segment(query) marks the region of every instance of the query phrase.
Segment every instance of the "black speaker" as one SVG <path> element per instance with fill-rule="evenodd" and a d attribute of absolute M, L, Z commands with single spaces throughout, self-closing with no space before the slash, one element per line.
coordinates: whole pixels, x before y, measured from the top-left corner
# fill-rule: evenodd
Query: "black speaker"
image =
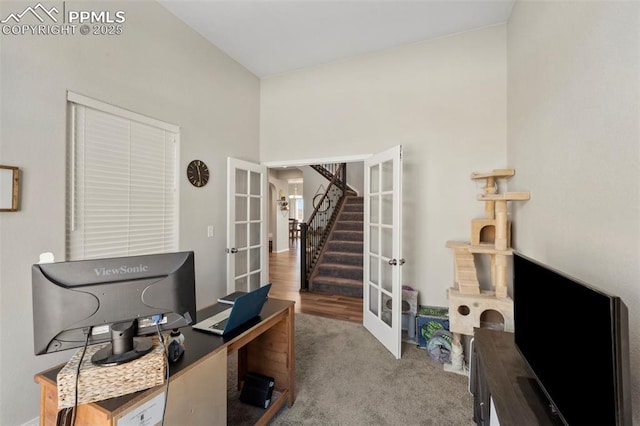
<path fill-rule="evenodd" d="M 245 376 L 243 385 L 240 396 L 240 401 L 245 403 L 263 408 L 267 408 L 270 404 L 275 383 L 274 379 L 260 374 L 248 372 Z"/>

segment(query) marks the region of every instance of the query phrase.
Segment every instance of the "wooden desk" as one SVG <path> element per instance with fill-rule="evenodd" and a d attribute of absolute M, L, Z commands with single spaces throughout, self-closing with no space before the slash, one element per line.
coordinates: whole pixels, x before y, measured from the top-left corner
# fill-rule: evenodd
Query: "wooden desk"
<path fill-rule="evenodd" d="M 196 331 L 189 327 L 180 329 L 185 336 L 185 352 L 179 361 L 170 365 L 170 376 L 165 425 L 227 425 L 227 355 L 238 352 L 238 383 L 241 388 L 245 373 L 249 371 L 275 377 L 275 393 L 269 408 L 265 410 L 258 409 L 257 425 L 265 424 L 287 403 L 290 408 L 295 403 L 295 387 L 294 302 L 270 298 L 263 308 L 259 319 L 247 324 L 228 336 L 221 337 Z M 165 392 L 165 384 L 150 389 L 118 397 L 79 406 L 77 410 L 76 426 L 117 426 L 119 420 L 125 419 L 146 403 Z M 41 386 L 40 411 L 40 425 L 55 426 L 58 412 L 56 376 L 62 365 L 35 375 L 35 382 Z M 223 310 L 223 306 L 216 304 L 197 312 L 198 321 Z"/>
<path fill-rule="evenodd" d="M 474 350 L 472 354 L 472 368 L 471 386 L 474 396 L 474 419 L 478 426 L 514 425 L 521 426 L 542 426 L 561 425 L 562 421 L 552 415 L 545 397 L 515 346 L 513 333 L 482 328 L 474 328 Z"/>

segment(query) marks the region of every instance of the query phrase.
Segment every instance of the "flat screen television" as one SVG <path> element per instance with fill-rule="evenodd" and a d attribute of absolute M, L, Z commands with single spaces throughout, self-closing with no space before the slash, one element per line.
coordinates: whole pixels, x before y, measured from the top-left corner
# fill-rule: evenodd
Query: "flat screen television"
<path fill-rule="evenodd" d="M 129 361 L 151 350 L 149 340 L 141 338 L 165 330 L 176 329 L 194 323 L 196 319 L 194 253 L 190 251 L 149 255 L 38 264 L 32 265 L 32 284 L 34 351 L 38 355 L 107 342 L 112 342 L 102 353 L 103 359 L 98 355 L 92 361 L 101 365 L 111 365 Z"/>
<path fill-rule="evenodd" d="M 628 309 L 620 298 L 594 288 L 519 253 L 515 253 L 513 286 L 515 343 L 550 403 L 550 407 L 566 425 L 631 425 L 630 377 L 629 350 Z"/>

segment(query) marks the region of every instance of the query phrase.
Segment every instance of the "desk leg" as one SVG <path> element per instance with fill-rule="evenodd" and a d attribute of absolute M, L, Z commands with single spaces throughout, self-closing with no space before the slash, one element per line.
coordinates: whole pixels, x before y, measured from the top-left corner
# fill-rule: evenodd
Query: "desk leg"
<path fill-rule="evenodd" d="M 58 414 L 63 415 L 58 410 L 58 399 L 57 388 L 55 385 L 42 381 L 40 383 L 40 426 L 56 426 L 58 423 Z M 76 426 L 111 426 L 111 421 L 110 416 L 106 413 L 98 409 L 92 404 L 81 404 L 76 409 Z M 70 411 L 68 417 L 69 424 L 74 412 Z"/>
<path fill-rule="evenodd" d="M 56 425 L 58 409 L 57 408 L 57 389 L 55 386 L 40 382 L 40 426 L 54 426 Z"/>
<path fill-rule="evenodd" d="M 295 401 L 295 379 L 296 375 L 295 368 L 295 316 L 293 304 L 289 309 L 286 324 L 288 339 L 287 337 L 288 345 L 288 354 L 287 358 L 288 372 L 288 386 L 289 390 L 288 401 L 288 406 L 291 407 Z"/>
<path fill-rule="evenodd" d="M 291 407 L 295 400 L 295 344 L 294 340 L 295 330 L 293 304 L 288 310 L 284 319 L 246 345 L 239 352 L 239 379 L 243 378 L 245 373 L 250 371 L 275 378 L 275 390 L 288 391 L 287 402 Z M 240 369 L 244 371 L 241 376 Z"/>

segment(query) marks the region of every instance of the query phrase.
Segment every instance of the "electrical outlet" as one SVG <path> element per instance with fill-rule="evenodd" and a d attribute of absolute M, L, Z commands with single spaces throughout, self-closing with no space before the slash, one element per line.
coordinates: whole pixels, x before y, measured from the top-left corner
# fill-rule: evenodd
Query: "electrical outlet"
<path fill-rule="evenodd" d="M 207 237 L 211 238 L 212 237 L 214 236 L 214 227 L 213 225 L 209 225 L 207 228 Z"/>

